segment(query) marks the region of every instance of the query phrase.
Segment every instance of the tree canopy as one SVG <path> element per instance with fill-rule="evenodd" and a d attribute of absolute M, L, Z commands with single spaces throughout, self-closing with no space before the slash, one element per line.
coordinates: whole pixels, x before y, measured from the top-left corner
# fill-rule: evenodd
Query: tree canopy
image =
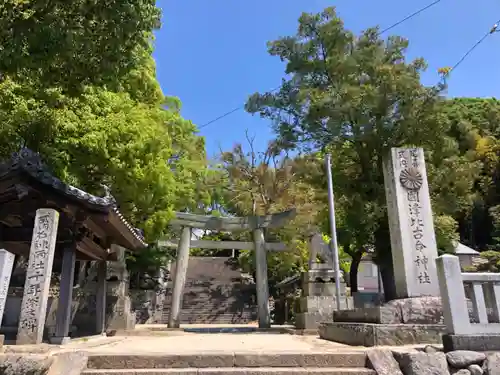
<path fill-rule="evenodd" d="M 4 0 L 0 6 L 0 73 L 3 78 L 8 76 L 23 80 L 29 79 L 50 87 L 57 86 L 72 90 L 83 85 L 117 85 L 121 78 L 133 70 L 143 65 L 143 61 L 151 51 L 152 31 L 160 26 L 160 10 L 156 6 L 154 0 L 115 0 L 101 1 L 97 0 L 53 1 L 38 0 L 34 1 Z"/>

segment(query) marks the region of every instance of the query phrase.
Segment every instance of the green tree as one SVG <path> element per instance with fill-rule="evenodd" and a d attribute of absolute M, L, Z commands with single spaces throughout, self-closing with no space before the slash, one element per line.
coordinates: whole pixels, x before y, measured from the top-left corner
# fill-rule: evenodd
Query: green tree
<path fill-rule="evenodd" d="M 2 78 L 10 77 L 25 81 L 26 79 L 51 87 L 57 86 L 72 90 L 87 85 L 117 85 L 124 76 L 144 63 L 144 58 L 151 54 L 152 31 L 160 25 L 160 10 L 156 6 L 154 0 L 113 0 L 109 1 L 87 0 L 63 1 L 65 0 L 43 1 L 4 0 L 0 6 L 0 69 Z"/>
<path fill-rule="evenodd" d="M 426 66 L 423 59 L 408 61 L 404 58 L 409 41 L 393 35 L 385 40 L 380 38 L 378 28 L 370 28 L 357 37 L 347 30 L 331 7 L 318 14 L 304 14 L 300 17 L 297 34 L 268 43 L 270 54 L 287 62 L 286 73 L 292 77 L 284 82 L 277 93 L 255 94 L 249 99 L 246 107 L 249 112 L 256 113 L 272 121 L 282 143 L 291 148 L 299 147 L 333 153 L 335 159 L 334 168 L 335 189 L 344 197 L 346 223 L 356 224 L 349 234 L 355 247 L 374 246 L 383 277 L 386 298 L 391 299 L 394 295 L 392 264 L 383 181 L 382 164 L 391 147 L 417 145 L 426 148 L 428 160 L 433 160 L 433 151 L 448 149 L 443 138 L 448 124 L 439 110 L 442 100 L 439 95 L 440 87 L 426 87 L 421 84 L 420 75 Z"/>
<path fill-rule="evenodd" d="M 253 139 L 247 135 L 248 144 L 246 151 L 242 145 L 237 145 L 230 151 L 222 153 L 220 169 L 223 173 L 222 178 L 224 210 L 231 214 L 239 216 L 256 215 L 265 215 L 295 209 L 297 213 L 296 218 L 281 228 L 266 231 L 266 241 L 273 242 L 285 242 L 288 246 L 288 252 L 272 252 L 268 254 L 268 261 L 269 281 L 271 286 L 286 277 L 294 275 L 306 269 L 308 258 L 308 250 L 305 240 L 316 226 L 316 218 L 321 209 L 321 205 L 317 198 L 315 189 L 304 180 L 299 172 L 299 166 L 298 159 L 290 157 L 277 142 L 271 142 L 264 152 L 255 149 Z M 253 273 L 255 269 L 253 251 L 240 251 L 240 263 L 245 271 Z M 234 233 L 232 237 L 242 240 L 250 240 L 247 233 Z"/>
<path fill-rule="evenodd" d="M 455 140 L 456 144 L 455 151 L 459 156 L 475 166 L 475 170 L 472 176 L 466 180 L 474 186 L 468 199 L 472 202 L 470 209 L 457 217 L 461 239 L 470 246 L 479 250 L 494 249 L 498 243 L 498 231 L 500 220 L 497 219 L 498 206 L 500 203 L 498 199 L 500 188 L 498 181 L 500 146 L 499 140 L 500 134 L 498 126 L 500 119 L 500 101 L 493 99 L 469 98 L 459 98 L 446 101 L 443 112 L 450 123 L 449 136 Z"/>
<path fill-rule="evenodd" d="M 55 175 L 72 184 L 93 193 L 103 194 L 102 184 L 110 187 L 123 212 L 135 226 L 145 229 L 148 240 L 154 240 L 165 232 L 173 210 L 196 206 L 197 180 L 205 165 L 204 139 L 195 134 L 197 128 L 189 121 L 182 119 L 178 111 L 167 110 L 155 105 L 138 103 L 125 93 L 113 93 L 100 88 L 88 87 L 77 97 L 66 96 L 58 89 L 34 90 L 6 79 L 0 86 L 0 137 L 4 140 L 0 150 L 2 158 L 6 158 L 20 147 L 25 146 L 40 153 Z"/>

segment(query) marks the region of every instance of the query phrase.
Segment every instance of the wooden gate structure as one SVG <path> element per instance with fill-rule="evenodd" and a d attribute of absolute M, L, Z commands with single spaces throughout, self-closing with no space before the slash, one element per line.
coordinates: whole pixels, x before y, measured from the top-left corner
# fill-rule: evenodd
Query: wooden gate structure
<path fill-rule="evenodd" d="M 167 241 L 160 241 L 159 246 L 177 247 L 176 263 L 172 294 L 170 313 L 168 323 L 168 328 L 180 328 L 180 314 L 189 258 L 189 248 L 220 249 L 251 250 L 255 251 L 257 301 L 258 309 L 258 322 L 260 328 L 270 328 L 270 314 L 268 302 L 269 294 L 266 251 L 286 251 L 287 247 L 282 243 L 265 243 L 264 228 L 280 228 L 295 217 L 297 211 L 291 210 L 280 213 L 263 216 L 233 217 L 218 217 L 176 212 L 175 217 L 169 225 L 182 227 L 179 242 Z M 191 240 L 192 234 L 192 229 L 229 232 L 247 230 L 253 232 L 253 242 L 233 241 L 227 241 Z"/>

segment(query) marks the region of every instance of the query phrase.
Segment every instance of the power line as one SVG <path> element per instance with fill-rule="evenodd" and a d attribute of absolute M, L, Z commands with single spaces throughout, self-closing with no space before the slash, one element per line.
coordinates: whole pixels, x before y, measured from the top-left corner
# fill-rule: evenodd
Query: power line
<path fill-rule="evenodd" d="M 201 129 L 210 125 L 213 123 L 218 121 L 242 109 L 244 109 L 245 105 L 241 105 L 241 106 L 235 108 L 215 118 L 199 127 L 199 129 Z M 267 92 L 270 93 L 271 93 L 278 90 L 281 86 L 279 86 Z"/>
<path fill-rule="evenodd" d="M 396 27 L 418 15 L 441 2 L 443 0 L 435 0 L 435 1 L 418 10 L 379 32 L 378 35 L 380 35 Z M 200 126 L 198 129 L 202 129 L 230 115 L 242 109 L 244 109 L 245 105 L 241 105 L 215 118 Z M 273 89 L 267 92 L 271 93 L 278 90 L 281 86 Z"/>
<path fill-rule="evenodd" d="M 446 80 L 450 75 L 453 71 L 457 69 L 475 49 L 487 39 L 487 37 L 498 31 L 500 19 L 485 35 L 469 48 L 451 68 L 444 68 L 437 70 L 443 75 L 436 85 L 432 88 L 440 90 L 445 86 L 440 86 L 446 84 Z M 430 95 L 425 99 L 424 104 L 421 108 L 433 97 Z"/>
<path fill-rule="evenodd" d="M 244 105 L 243 105 L 223 114 L 219 116 L 199 127 L 199 129 L 201 129 L 221 119 L 230 115 L 235 112 L 244 108 Z"/>
<path fill-rule="evenodd" d="M 396 27 L 410 19 L 416 16 L 435 5 L 437 4 L 442 0 L 437 0 L 411 14 L 394 24 L 386 28 L 379 32 L 379 35 L 384 33 Z"/>
<path fill-rule="evenodd" d="M 498 24 L 500 23 L 500 19 L 498 22 L 494 24 L 492 28 L 468 50 L 467 51 L 450 69 L 445 75 L 444 79 L 445 78 L 461 64 L 471 53 L 491 35 L 496 32 L 500 31 L 498 28 Z"/>

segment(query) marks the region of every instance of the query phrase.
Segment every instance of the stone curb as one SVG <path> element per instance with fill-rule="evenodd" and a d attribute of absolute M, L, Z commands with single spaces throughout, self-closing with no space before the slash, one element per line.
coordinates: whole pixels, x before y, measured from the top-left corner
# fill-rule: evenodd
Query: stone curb
<path fill-rule="evenodd" d="M 323 367 L 366 368 L 367 357 L 365 352 L 357 352 L 331 353 L 287 353 L 281 352 L 276 354 L 255 352 L 251 353 L 216 353 L 194 354 L 164 355 L 136 355 L 130 354 L 108 355 L 91 354 L 88 358 L 88 369 L 135 369 L 174 368 L 202 368 L 265 367 Z"/>
<path fill-rule="evenodd" d="M 112 371 L 86 370 L 81 375 L 134 375 L 138 374 L 149 375 L 266 375 L 270 374 L 277 375 L 303 375 L 307 374 L 322 375 L 376 375 L 373 370 L 358 368 L 202 368 L 198 369 L 192 368 L 186 369 L 152 369 L 142 372 L 137 372 L 128 370 L 118 371 L 110 370 Z"/>

